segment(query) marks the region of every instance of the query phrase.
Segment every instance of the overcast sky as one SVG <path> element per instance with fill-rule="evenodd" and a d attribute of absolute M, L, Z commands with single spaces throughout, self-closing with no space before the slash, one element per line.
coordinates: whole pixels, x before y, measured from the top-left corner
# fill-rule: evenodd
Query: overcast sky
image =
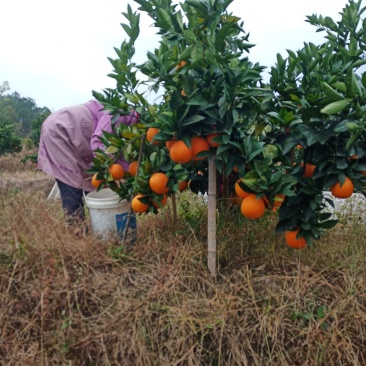
<path fill-rule="evenodd" d="M 66 106 L 86 102 L 92 98 L 92 89 L 101 92 L 105 87 L 114 87 L 114 80 L 107 76 L 113 69 L 107 57 L 115 58 L 114 47 L 119 47 L 126 36 L 120 24 L 126 21 L 121 13 L 126 11 L 128 2 L 135 10 L 138 6 L 131 0 L 65 0 L 61 1 L 43 0 L 1 0 L 0 5 L 0 31 L 1 35 L 0 72 L 0 84 L 4 81 L 8 81 L 12 92 L 17 91 L 21 96 L 33 98 L 37 105 L 48 107 L 53 111 Z M 277 52 L 287 57 L 286 48 L 295 51 L 303 47 L 303 42 L 321 43 L 325 33 L 315 33 L 316 28 L 305 22 L 306 16 L 314 13 L 325 16 L 330 16 L 336 21 L 340 20 L 340 13 L 349 0 L 234 0 L 229 9 L 235 15 L 242 18 L 246 32 L 250 32 L 249 42 L 256 44 L 249 54 L 250 61 L 266 66 L 274 65 Z M 136 62 L 144 62 L 147 50 L 152 51 L 158 44 L 149 18 L 142 16 L 140 37 L 137 42 Z"/>

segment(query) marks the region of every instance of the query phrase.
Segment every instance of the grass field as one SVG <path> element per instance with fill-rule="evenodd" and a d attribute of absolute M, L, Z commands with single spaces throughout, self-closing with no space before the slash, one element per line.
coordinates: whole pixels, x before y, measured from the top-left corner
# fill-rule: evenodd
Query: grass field
<path fill-rule="evenodd" d="M 170 204 L 160 215 L 138 217 L 138 240 L 134 247 L 123 248 L 113 241 L 100 241 L 91 234 L 83 235 L 65 226 L 59 202 L 45 200 L 53 184 L 52 179 L 37 171 L 33 164 L 22 165 L 20 155 L 0 157 L 0 365 L 256 365 L 260 366 L 333 365 L 366 366 L 366 228 L 363 222 L 345 220 L 304 251 L 294 251 L 286 246 L 283 235 L 275 234 L 276 214 L 269 213 L 262 219 L 250 223 L 234 209 L 221 213 L 218 218 L 218 276 L 216 281 L 212 280 L 206 265 L 207 236 L 206 205 L 187 192 L 177 197 L 179 222 L 173 222 Z"/>

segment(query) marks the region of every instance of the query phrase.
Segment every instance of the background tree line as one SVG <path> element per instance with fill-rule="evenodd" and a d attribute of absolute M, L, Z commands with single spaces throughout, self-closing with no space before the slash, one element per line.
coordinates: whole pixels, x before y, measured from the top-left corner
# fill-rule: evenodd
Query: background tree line
<path fill-rule="evenodd" d="M 39 107 L 33 99 L 28 97 L 22 97 L 17 91 L 10 93 L 10 87 L 8 82 L 4 81 L 0 86 L 0 155 L 7 153 L 11 153 L 20 151 L 24 143 L 32 144 L 38 146 L 41 125 L 46 117 L 51 113 L 50 109 L 46 107 Z"/>

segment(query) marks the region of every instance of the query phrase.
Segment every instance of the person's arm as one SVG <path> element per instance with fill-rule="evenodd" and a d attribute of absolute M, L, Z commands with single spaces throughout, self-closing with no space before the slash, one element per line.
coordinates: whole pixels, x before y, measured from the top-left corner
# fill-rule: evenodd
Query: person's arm
<path fill-rule="evenodd" d="M 100 139 L 103 135 L 103 131 L 105 131 L 111 133 L 112 131 L 111 121 L 111 117 L 108 113 L 104 112 L 99 112 L 97 117 L 97 121 L 95 129 L 93 134 L 91 138 L 90 145 L 92 151 L 96 150 L 97 148 L 104 149 L 104 146 Z"/>

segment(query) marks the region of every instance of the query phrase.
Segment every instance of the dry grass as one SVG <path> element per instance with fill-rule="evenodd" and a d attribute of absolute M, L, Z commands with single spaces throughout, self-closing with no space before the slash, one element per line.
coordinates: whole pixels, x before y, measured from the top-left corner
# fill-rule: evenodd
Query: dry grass
<path fill-rule="evenodd" d="M 35 163 L 30 160 L 26 160 L 23 164 L 22 160 L 30 155 L 36 154 L 37 150 L 29 150 L 24 148 L 22 152 L 18 154 L 7 154 L 0 157 L 0 194 L 4 195 L 18 191 L 25 190 L 32 190 L 33 192 L 40 191 L 47 195 L 50 191 L 54 183 L 54 179 L 51 177 L 38 170 Z"/>
<path fill-rule="evenodd" d="M 64 226 L 58 202 L 45 201 L 44 192 L 27 185 L 0 197 L 0 365 L 269 365 L 288 366 L 303 365 L 366 365 L 366 280 L 364 264 L 366 257 L 366 228 L 360 224 L 339 226 L 312 247 L 300 252 L 290 250 L 285 246 L 283 237 L 274 234 L 275 215 L 250 223 L 234 212 L 227 213 L 225 221 L 220 215 L 218 238 L 219 275 L 216 283 L 210 276 L 206 264 L 206 233 L 205 210 L 199 205 L 193 205 L 189 196 L 180 196 L 180 222 L 174 227 L 169 209 L 159 215 L 140 218 L 138 222 L 138 242 L 134 247 L 122 248 L 110 241 L 104 242 L 90 236 L 81 236 Z"/>

